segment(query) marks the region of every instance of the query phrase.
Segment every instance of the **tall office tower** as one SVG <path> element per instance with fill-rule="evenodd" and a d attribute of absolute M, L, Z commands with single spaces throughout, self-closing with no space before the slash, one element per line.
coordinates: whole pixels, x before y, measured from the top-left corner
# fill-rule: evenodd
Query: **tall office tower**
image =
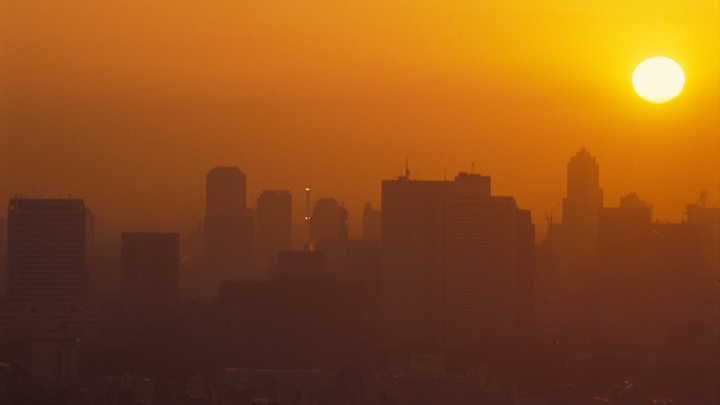
<path fill-rule="evenodd" d="M 382 291 L 387 340 L 392 343 L 419 341 L 449 344 L 467 344 L 483 340 L 514 336 L 531 321 L 533 301 L 534 230 L 528 211 L 519 210 L 511 197 L 490 196 L 490 177 L 473 174 L 461 173 L 452 181 L 415 181 L 404 178 L 382 182 Z"/>
<path fill-rule="evenodd" d="M 258 199 L 257 204 L 257 237 L 258 265 L 261 270 L 271 267 L 277 262 L 278 252 L 291 250 L 292 238 L 292 198 L 289 190 L 264 190 Z"/>
<path fill-rule="evenodd" d="M 216 298 L 217 294 L 218 283 L 222 281 L 247 279 L 251 277 L 252 271 L 254 242 L 253 219 L 245 206 L 246 186 L 246 175 L 236 167 L 215 167 L 206 175 L 206 202 L 205 233 L 204 237 L 206 266 L 211 283 L 211 296 Z"/>
<path fill-rule="evenodd" d="M 246 203 L 246 175 L 238 167 L 227 167 L 219 166 L 212 169 L 206 176 L 206 216 L 235 217 L 239 217 L 245 215 Z"/>
<path fill-rule="evenodd" d="M 710 208 L 706 207 L 702 197 L 699 203 L 686 205 L 687 221 L 696 231 L 698 236 L 698 257 L 700 264 L 701 274 L 699 277 L 705 285 L 704 294 L 718 293 L 717 286 L 717 280 L 720 279 L 720 208 Z"/>
<path fill-rule="evenodd" d="M 0 296 L 4 296 L 7 291 L 7 287 L 6 254 L 5 231 L 5 222 L 4 218 L 0 218 Z"/>
<path fill-rule="evenodd" d="M 124 301 L 136 307 L 143 307 L 149 310 L 172 307 L 177 303 L 179 296 L 179 234 L 173 233 L 121 233 L 121 290 Z"/>
<path fill-rule="evenodd" d="M 467 175 L 464 179 L 461 175 L 455 179 L 456 187 L 453 197 L 441 200 L 436 210 L 435 243 L 435 275 L 439 298 L 436 304 L 437 319 L 435 326 L 438 341 L 447 345 L 465 344 L 489 339 L 494 340 L 512 337 L 527 331 L 532 320 L 533 302 L 533 273 L 534 229 L 529 211 L 519 210 L 513 197 L 491 196 L 468 184 L 482 178 L 478 175 Z"/>
<path fill-rule="evenodd" d="M 603 205 L 603 191 L 599 186 L 599 166 L 595 158 L 583 147 L 576 155 L 572 157 L 567 167 L 567 195 L 563 200 L 562 212 L 563 246 L 564 244 L 563 255 L 567 260 L 566 265 L 571 272 L 581 271 L 596 268 L 598 258 L 598 222 L 601 209 Z"/>
<path fill-rule="evenodd" d="M 382 219 L 380 210 L 373 210 L 371 203 L 367 202 L 364 206 L 363 213 L 363 227 L 362 231 L 363 239 L 368 240 L 379 240 L 381 236 L 381 227 Z"/>
<path fill-rule="evenodd" d="M 348 218 L 347 211 L 333 198 L 321 198 L 315 204 L 312 215 L 310 219 L 310 238 L 312 243 L 317 243 L 324 240 L 347 240 L 348 235 L 347 222 Z"/>
<path fill-rule="evenodd" d="M 10 200 L 8 211 L 7 249 L 8 293 L 10 301 L 33 304 L 81 302 L 87 300 L 88 279 L 85 254 L 85 225 L 86 215 L 83 200 L 77 199 L 29 199 L 15 198 Z"/>

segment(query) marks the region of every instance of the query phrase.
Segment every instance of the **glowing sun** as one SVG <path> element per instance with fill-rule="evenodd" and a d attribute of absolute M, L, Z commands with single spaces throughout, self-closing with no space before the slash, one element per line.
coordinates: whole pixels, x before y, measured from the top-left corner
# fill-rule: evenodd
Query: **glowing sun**
<path fill-rule="evenodd" d="M 674 60 L 661 56 L 657 56 L 645 60 L 636 67 L 632 76 L 632 82 L 635 92 L 642 98 L 650 102 L 658 104 L 666 102 L 676 97 L 682 91 L 685 81 L 685 76 L 681 67 Z"/>

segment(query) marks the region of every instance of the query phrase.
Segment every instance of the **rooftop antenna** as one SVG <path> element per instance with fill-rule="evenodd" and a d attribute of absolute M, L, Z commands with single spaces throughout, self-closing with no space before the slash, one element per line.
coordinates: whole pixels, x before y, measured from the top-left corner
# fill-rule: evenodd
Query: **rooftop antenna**
<path fill-rule="evenodd" d="M 398 180 L 409 180 L 409 175 L 410 173 L 408 165 L 408 158 L 406 155 L 405 173 L 404 177 L 402 174 L 399 177 L 398 175 Z"/>
<path fill-rule="evenodd" d="M 305 221 L 309 221 L 310 219 L 310 188 L 306 186 L 305 190 L 306 202 L 305 217 Z"/>
<path fill-rule="evenodd" d="M 474 172 L 475 168 L 475 163 L 473 162 L 471 162 L 471 174 L 472 174 L 476 173 Z"/>
<path fill-rule="evenodd" d="M 305 245 L 305 251 L 310 250 L 311 239 L 310 222 L 311 217 L 310 212 L 310 188 L 306 186 L 305 191 L 306 201 L 306 205 L 304 221 L 306 234 L 307 238 L 307 242 Z"/>

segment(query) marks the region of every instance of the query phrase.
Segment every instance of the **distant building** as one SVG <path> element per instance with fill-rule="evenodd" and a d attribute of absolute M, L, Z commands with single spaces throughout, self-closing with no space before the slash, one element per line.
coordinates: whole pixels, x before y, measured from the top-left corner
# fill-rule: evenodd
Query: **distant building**
<path fill-rule="evenodd" d="M 447 344 L 467 344 L 483 340 L 514 336 L 527 326 L 532 319 L 533 297 L 534 229 L 528 211 L 519 210 L 512 197 L 490 196 L 490 177 L 461 173 L 452 181 L 416 181 L 403 178 L 382 182 L 382 277 L 383 313 L 386 318 L 387 341 L 398 343 L 416 341 L 435 342 Z"/>
<path fill-rule="evenodd" d="M 122 297 L 127 302 L 135 306 L 156 307 L 166 308 L 174 306 L 177 302 L 179 297 L 179 235 L 175 233 L 143 233 L 122 233 L 121 238 L 121 245 Z"/>
<path fill-rule="evenodd" d="M 690 204 L 686 206 L 687 219 L 687 223 L 695 228 L 698 235 L 700 243 L 699 248 L 699 258 L 701 262 L 702 270 L 701 278 L 707 287 L 716 286 L 717 282 L 720 278 L 720 208 L 709 208 L 704 206 L 704 204 Z"/>
<path fill-rule="evenodd" d="M 347 240 L 348 234 L 347 222 L 348 216 L 346 209 L 339 204 L 334 198 L 320 198 L 315 205 L 310 220 L 310 238 L 312 243 L 316 243 L 325 240 Z"/>
<path fill-rule="evenodd" d="M 292 198 L 289 190 L 264 190 L 258 199 L 257 204 L 257 237 L 258 265 L 261 270 L 276 266 L 278 251 L 290 251 L 292 243 Z"/>
<path fill-rule="evenodd" d="M 206 268 L 211 285 L 210 290 L 211 297 L 217 297 L 218 282 L 230 280 L 239 280 L 251 278 L 253 267 L 254 238 L 253 219 L 245 205 L 246 189 L 246 175 L 236 167 L 215 167 L 206 175 L 206 207 L 204 240 Z"/>
<path fill-rule="evenodd" d="M 310 278 L 323 276 L 325 272 L 324 270 L 325 262 L 323 252 L 303 251 L 285 251 L 279 253 L 279 261 L 278 265 L 277 278 L 285 279 L 300 278 Z"/>
<path fill-rule="evenodd" d="M 59 384 L 66 384 L 68 385 L 77 384 L 79 378 L 81 345 L 79 339 L 73 338 L 69 338 L 61 333 L 56 336 L 49 334 L 43 338 L 33 341 L 31 346 L 30 373 L 31 379 L 37 383 L 48 386 L 55 386 Z"/>
<path fill-rule="evenodd" d="M 237 217 L 245 215 L 246 201 L 246 175 L 238 167 L 231 167 L 219 166 L 212 169 L 206 176 L 206 216 L 211 217 Z"/>
<path fill-rule="evenodd" d="M 699 237 L 698 229 L 690 223 L 669 224 L 653 221 L 651 205 L 641 200 L 634 192 L 621 198 L 619 207 L 603 207 L 599 215 L 598 269 L 585 275 L 589 282 L 586 296 L 595 298 L 592 311 L 585 311 L 584 316 L 598 326 L 604 337 L 633 348 L 662 348 L 671 342 L 671 329 L 682 330 L 679 326 L 689 322 L 700 322 L 711 319 L 716 307 L 716 287 L 702 278 L 702 252 L 703 239 Z"/>
<path fill-rule="evenodd" d="M 6 256 L 5 230 L 5 222 L 4 218 L 0 218 L 0 295 L 4 295 L 6 293 L 7 285 Z"/>
<path fill-rule="evenodd" d="M 83 200 L 75 199 L 30 199 L 16 198 L 10 200 L 8 211 L 7 254 L 8 284 L 9 299 L 14 302 L 33 303 L 56 303 L 83 302 L 88 298 L 88 278 L 85 255 L 86 233 L 86 214 Z"/>
<path fill-rule="evenodd" d="M 381 210 L 373 210 L 371 203 L 366 203 L 363 210 L 363 221 L 362 238 L 366 240 L 380 240 L 381 234 L 381 225 L 382 221 Z"/>
<path fill-rule="evenodd" d="M 564 235 L 564 248 L 563 255 L 567 260 L 567 266 L 578 272 L 597 266 L 597 255 L 598 225 L 600 210 L 603 206 L 603 191 L 599 186 L 599 165 L 596 160 L 584 147 L 577 154 L 573 156 L 567 166 L 567 196 L 563 199 L 562 210 L 562 227 Z"/>

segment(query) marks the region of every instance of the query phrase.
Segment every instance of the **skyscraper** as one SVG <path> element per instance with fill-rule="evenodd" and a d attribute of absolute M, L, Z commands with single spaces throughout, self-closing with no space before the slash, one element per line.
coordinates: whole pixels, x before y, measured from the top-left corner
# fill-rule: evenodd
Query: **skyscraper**
<path fill-rule="evenodd" d="M 278 252 L 283 251 L 290 251 L 292 242 L 292 220 L 291 216 L 292 210 L 292 198 L 289 190 L 264 190 L 258 199 L 257 204 L 257 237 L 258 265 L 261 270 L 267 268 L 269 264 L 277 261 Z"/>
<path fill-rule="evenodd" d="M 312 243 L 317 243 L 324 240 L 347 240 L 348 235 L 347 222 L 348 217 L 347 212 L 334 198 L 321 198 L 315 203 L 310 221 L 310 237 Z"/>
<path fill-rule="evenodd" d="M 122 294 L 125 301 L 135 306 L 141 306 L 147 308 L 165 308 L 173 306 L 179 298 L 179 235 L 175 233 L 121 233 L 121 250 Z"/>
<path fill-rule="evenodd" d="M 219 166 L 212 169 L 206 176 L 206 217 L 239 217 L 245 215 L 246 203 L 246 175 L 238 167 L 231 167 Z"/>
<path fill-rule="evenodd" d="M 510 338 L 526 332 L 531 325 L 533 306 L 533 273 L 534 229 L 529 211 L 519 210 L 513 197 L 490 196 L 483 193 L 465 193 L 472 188 L 460 189 L 456 186 L 454 196 L 440 201 L 436 210 L 435 243 L 435 274 L 438 296 L 436 307 L 436 339 L 443 344 L 466 344 L 482 340 Z M 456 185 L 467 182 L 471 178 L 456 178 Z"/>
<path fill-rule="evenodd" d="M 246 190 L 246 175 L 236 167 L 215 167 L 206 175 L 206 200 L 205 233 L 204 237 L 206 266 L 211 282 L 211 296 L 216 297 L 219 282 L 230 280 L 241 280 L 251 278 L 254 240 L 253 220 L 245 206 Z"/>
<path fill-rule="evenodd" d="M 563 199 L 562 214 L 562 225 L 565 242 L 564 253 L 568 260 L 567 266 L 577 270 L 582 268 L 587 269 L 597 266 L 598 254 L 598 222 L 601 209 L 603 205 L 603 191 L 599 186 L 599 165 L 596 160 L 584 147 L 577 154 L 573 156 L 567 166 L 567 196 Z"/>
<path fill-rule="evenodd" d="M 8 211 L 7 250 L 8 292 L 10 300 L 32 304 L 81 302 L 87 299 L 88 279 L 85 257 L 86 229 L 86 215 L 83 200 L 77 199 L 31 199 L 15 198 L 10 200 Z"/>
<path fill-rule="evenodd" d="M 363 226 L 362 231 L 363 239 L 368 240 L 379 240 L 381 236 L 381 223 L 382 219 L 380 210 L 374 210 L 369 202 L 364 205 L 363 214 Z"/>
<path fill-rule="evenodd" d="M 489 338 L 514 336 L 531 317 L 534 238 L 534 230 L 528 211 L 519 210 L 511 197 L 490 196 L 490 177 L 473 174 L 461 173 L 452 181 L 415 181 L 404 178 L 382 182 L 382 291 L 387 340 L 393 343 L 419 341 L 452 344 L 466 344 Z"/>

